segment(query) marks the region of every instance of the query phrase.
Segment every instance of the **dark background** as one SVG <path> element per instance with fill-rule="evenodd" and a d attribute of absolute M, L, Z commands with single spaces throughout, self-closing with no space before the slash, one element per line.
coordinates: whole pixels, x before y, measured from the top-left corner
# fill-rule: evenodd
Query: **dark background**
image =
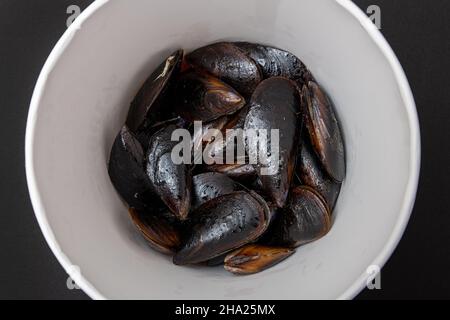
<path fill-rule="evenodd" d="M 382 290 L 362 291 L 358 299 L 450 298 L 450 216 L 449 203 L 450 153 L 449 149 L 450 101 L 449 59 L 450 55 L 450 23 L 448 16 L 450 0 L 424 0 L 354 0 L 365 12 L 369 5 L 375 4 L 381 7 L 382 31 L 401 61 L 410 82 L 416 101 L 421 125 L 422 143 L 422 170 L 416 204 L 407 230 L 395 253 L 383 269 L 381 278 Z M 27 191 L 24 162 L 24 146 L 26 119 L 33 88 L 42 67 L 49 53 L 66 28 L 67 7 L 72 4 L 85 8 L 93 1 L 87 0 L 0 0 L 0 142 L 1 161 L 0 166 L 0 299 L 88 299 L 81 290 L 68 290 L 66 284 L 67 276 L 49 249 L 36 222 Z"/>

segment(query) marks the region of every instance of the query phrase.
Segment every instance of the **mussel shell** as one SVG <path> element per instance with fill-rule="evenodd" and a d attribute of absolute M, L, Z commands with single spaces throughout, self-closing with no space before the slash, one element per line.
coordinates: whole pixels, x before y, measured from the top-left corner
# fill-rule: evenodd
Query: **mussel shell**
<path fill-rule="evenodd" d="M 244 126 L 249 107 L 245 106 L 234 114 L 227 116 L 227 122 L 220 128 L 221 139 L 218 139 L 217 135 L 206 144 L 205 149 L 210 155 L 218 156 L 223 159 L 222 163 L 217 163 L 218 167 L 224 163 L 234 166 L 239 165 L 245 165 L 246 161 L 244 133 Z M 248 169 L 248 167 L 240 167 L 243 169 Z M 233 151 L 233 156 L 231 153 L 227 154 L 227 152 L 230 152 Z M 230 159 L 226 158 L 230 156 Z"/>
<path fill-rule="evenodd" d="M 172 224 L 164 218 L 163 213 L 155 212 L 143 211 L 132 208 L 130 208 L 129 213 L 132 220 L 135 225 L 140 231 L 143 236 L 148 242 L 151 247 L 160 252 L 166 254 L 171 254 L 175 252 L 180 245 L 181 241 L 180 233 L 175 224 Z"/>
<path fill-rule="evenodd" d="M 245 42 L 236 42 L 235 45 L 243 51 L 258 64 L 263 75 L 264 79 L 280 76 L 288 78 L 297 82 L 301 86 L 308 81 L 313 79 L 310 72 L 304 64 L 298 57 L 287 51 L 273 47 L 260 44 Z"/>
<path fill-rule="evenodd" d="M 176 89 L 176 111 L 185 119 L 189 121 L 211 121 L 223 116 L 234 113 L 240 109 L 245 105 L 245 99 L 231 87 L 217 78 L 207 74 L 201 74 L 194 72 L 189 72 L 182 75 L 178 81 Z"/>
<path fill-rule="evenodd" d="M 172 160 L 171 155 L 174 146 L 179 143 L 170 140 L 172 133 L 177 127 L 173 125 L 169 125 L 155 133 L 150 140 L 147 156 L 146 172 L 151 184 L 153 190 L 176 216 L 181 220 L 186 220 L 190 208 L 191 198 L 191 170 L 189 166 L 185 164 L 174 164 Z"/>
<path fill-rule="evenodd" d="M 167 111 L 167 106 L 164 106 L 163 101 L 174 79 L 180 70 L 181 64 L 183 57 L 183 50 L 177 50 L 170 55 L 148 78 L 138 92 L 131 104 L 126 123 L 130 130 L 136 134 L 143 130 L 146 125 L 147 117 L 153 118 L 150 122 L 154 120 L 164 120 L 159 118 L 163 118 L 159 113 Z"/>
<path fill-rule="evenodd" d="M 178 265 L 192 264 L 199 263 L 210 260 L 221 255 L 258 239 L 266 230 L 268 225 L 269 211 L 267 204 L 260 196 L 253 192 L 249 193 L 243 191 L 239 191 L 230 194 L 224 195 L 207 202 L 192 213 L 192 223 L 186 238 L 184 240 L 181 249 L 174 257 L 174 263 Z"/>
<path fill-rule="evenodd" d="M 225 262 L 224 268 L 229 272 L 240 275 L 245 275 L 257 273 L 267 269 L 279 263 L 292 255 L 295 251 L 294 249 L 279 247 L 266 246 L 257 244 L 249 244 L 228 254 L 225 259 L 224 264 Z"/>
<path fill-rule="evenodd" d="M 301 124 L 297 115 L 301 110 L 301 103 L 299 94 L 295 83 L 285 78 L 279 77 L 275 77 L 263 81 L 257 88 L 252 97 L 249 110 L 244 127 L 246 131 L 250 129 L 266 129 L 269 135 L 272 129 L 279 129 L 279 168 L 276 174 L 272 175 L 260 175 L 260 177 L 264 191 L 278 207 L 283 207 L 286 201 L 294 172 L 299 134 L 301 130 Z M 266 167 L 276 166 L 272 155 Z M 263 165 L 260 164 L 256 166 L 259 172 Z"/>
<path fill-rule="evenodd" d="M 202 124 L 202 131 L 198 130 L 194 132 L 192 137 L 194 150 L 198 150 L 207 143 L 206 135 L 208 130 L 212 129 L 215 130 L 222 131 L 222 130 L 225 126 L 229 120 L 227 116 L 224 116 L 219 118 L 212 121 L 208 122 Z"/>
<path fill-rule="evenodd" d="M 278 215 L 269 233 L 271 237 L 269 243 L 273 245 L 278 245 L 282 246 L 295 247 L 317 240 L 327 234 L 331 227 L 331 214 L 328 207 L 321 196 L 312 188 L 305 186 L 301 186 L 291 190 L 289 200 L 282 213 Z"/>
<path fill-rule="evenodd" d="M 150 188 L 150 181 L 146 175 L 144 167 L 145 163 L 144 158 L 144 152 L 140 143 L 131 131 L 124 125 L 118 134 L 111 150 L 108 171 L 111 180 L 115 188 L 122 198 L 129 206 L 141 209 L 147 208 L 147 200 L 146 193 Z"/>
<path fill-rule="evenodd" d="M 242 189 L 242 187 L 234 181 L 225 175 L 220 173 L 208 172 L 197 175 L 193 177 L 193 191 L 192 208 L 194 209 L 213 199 L 223 195 L 229 194 Z"/>
<path fill-rule="evenodd" d="M 257 177 L 257 173 L 254 166 L 249 164 L 217 164 L 213 165 L 207 166 L 205 168 L 206 171 L 222 173 L 234 180 L 245 183 L 254 181 Z"/>
<path fill-rule="evenodd" d="M 303 97 L 306 101 L 305 120 L 311 143 L 323 167 L 331 178 L 338 182 L 342 182 L 345 177 L 346 169 L 344 144 L 340 128 L 331 102 L 324 91 L 319 86 L 317 83 L 310 81 L 307 86 L 305 85 L 302 91 Z"/>
<path fill-rule="evenodd" d="M 341 187 L 341 184 L 331 179 L 322 168 L 308 141 L 305 139 L 298 157 L 296 171 L 301 183 L 311 187 L 323 196 L 330 209 L 333 210 L 339 195 Z"/>
<path fill-rule="evenodd" d="M 234 88 L 245 97 L 250 97 L 262 78 L 259 68 L 256 63 L 237 47 L 231 43 L 225 42 L 219 42 L 198 49 L 187 55 L 186 60 L 195 67 L 205 71 L 217 77 Z"/>

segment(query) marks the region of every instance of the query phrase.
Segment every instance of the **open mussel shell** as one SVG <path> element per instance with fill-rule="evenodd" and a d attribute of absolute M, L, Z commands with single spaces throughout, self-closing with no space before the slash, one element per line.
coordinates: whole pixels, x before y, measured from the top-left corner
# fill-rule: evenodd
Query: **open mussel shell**
<path fill-rule="evenodd" d="M 150 187 L 150 182 L 145 173 L 144 165 L 145 165 L 143 148 L 137 139 L 125 124 L 118 134 L 114 142 L 110 155 L 108 171 L 111 180 L 115 188 L 125 202 L 130 206 L 145 210 L 147 206 L 146 194 Z"/>
<path fill-rule="evenodd" d="M 194 72 L 188 72 L 181 76 L 177 83 L 176 90 L 176 111 L 185 119 L 189 121 L 211 121 L 223 116 L 234 113 L 240 109 L 245 105 L 245 99 L 236 91 L 231 87 L 217 78 L 208 74 L 202 74 Z"/>
<path fill-rule="evenodd" d="M 339 195 L 341 187 L 341 183 L 339 183 L 330 178 L 326 172 L 324 172 L 316 156 L 308 142 L 305 138 L 298 156 L 296 171 L 301 184 L 310 186 L 323 196 L 330 209 L 333 210 Z"/>
<path fill-rule="evenodd" d="M 266 230 L 268 226 L 269 210 L 267 204 L 260 196 L 253 192 L 238 191 L 233 193 L 216 198 L 205 203 L 192 213 L 192 220 L 190 228 L 186 238 L 182 242 L 181 248 L 174 257 L 173 262 L 178 265 L 193 264 L 204 262 L 210 260 L 239 247 L 257 240 Z"/>
<path fill-rule="evenodd" d="M 178 128 L 174 125 L 170 125 L 158 131 L 152 136 L 147 153 L 146 173 L 149 178 L 153 191 L 157 194 L 178 219 L 182 220 L 186 219 L 190 208 L 191 198 L 191 170 L 189 166 L 185 164 L 175 164 L 172 160 L 172 151 L 177 142 L 171 141 L 172 132 Z"/>
<path fill-rule="evenodd" d="M 193 191 L 192 208 L 195 209 L 205 203 L 213 199 L 223 195 L 229 194 L 242 189 L 242 187 L 237 183 L 224 174 L 211 172 L 199 174 L 193 177 Z"/>
<path fill-rule="evenodd" d="M 232 273 L 240 275 L 244 275 L 258 273 L 279 263 L 293 254 L 295 250 L 290 248 L 266 246 L 257 244 L 249 244 L 228 254 L 225 259 L 224 266 L 226 270 Z"/>
<path fill-rule="evenodd" d="M 130 130 L 136 134 L 143 130 L 146 125 L 147 117 L 151 117 L 151 120 L 164 120 L 161 114 L 162 113 L 167 111 L 167 106 L 164 105 L 164 98 L 180 69 L 183 58 L 183 50 L 177 50 L 168 57 L 161 64 L 149 77 L 139 91 L 131 104 L 126 123 Z"/>
<path fill-rule="evenodd" d="M 303 84 L 312 79 L 312 75 L 302 61 L 298 57 L 287 51 L 273 47 L 260 44 L 245 42 L 236 42 L 235 45 L 241 49 L 244 53 L 255 61 L 260 68 L 264 79 L 280 76 L 288 78 L 297 82 L 301 88 Z"/>
<path fill-rule="evenodd" d="M 317 83 L 311 81 L 303 87 L 302 94 L 306 102 L 305 111 L 305 120 L 311 143 L 323 167 L 331 178 L 338 182 L 342 182 L 345 177 L 346 169 L 344 143 L 338 121 L 335 114 L 332 103 L 322 89 Z"/>
<path fill-rule="evenodd" d="M 259 68 L 255 62 L 242 51 L 232 43 L 224 42 L 219 42 L 198 49 L 187 55 L 185 60 L 196 68 L 203 70 L 217 77 L 234 88 L 246 98 L 250 97 L 262 78 Z"/>
<path fill-rule="evenodd" d="M 160 252 L 166 254 L 173 254 L 180 245 L 180 233 L 176 225 L 165 219 L 162 213 L 156 212 L 154 208 L 150 210 L 141 210 L 130 208 L 129 213 L 132 220 L 135 225 L 140 231 L 143 236 L 148 242 L 151 247 Z"/>
<path fill-rule="evenodd" d="M 278 207 L 283 207 L 286 201 L 294 172 L 299 135 L 301 124 L 297 115 L 301 110 L 301 102 L 297 87 L 294 82 L 282 77 L 275 77 L 263 81 L 256 89 L 251 99 L 249 113 L 248 111 L 244 127 L 246 133 L 251 129 L 257 130 L 265 129 L 270 139 L 272 130 L 278 130 L 279 136 L 279 148 L 278 152 L 272 152 L 271 148 L 276 144 L 267 139 L 268 145 L 268 154 L 266 163 L 260 163 L 256 166 L 264 191 Z M 251 155 L 250 147 L 257 144 L 247 140 L 247 153 Z M 267 173 L 261 174 L 261 169 L 269 169 Z M 262 150 L 257 150 L 260 155 Z"/>
<path fill-rule="evenodd" d="M 273 245 L 296 247 L 319 239 L 328 233 L 331 227 L 331 221 L 329 208 L 320 195 L 312 188 L 305 186 L 301 186 L 291 190 L 289 200 L 282 213 L 278 215 L 265 240 L 270 239 L 268 242 Z"/>

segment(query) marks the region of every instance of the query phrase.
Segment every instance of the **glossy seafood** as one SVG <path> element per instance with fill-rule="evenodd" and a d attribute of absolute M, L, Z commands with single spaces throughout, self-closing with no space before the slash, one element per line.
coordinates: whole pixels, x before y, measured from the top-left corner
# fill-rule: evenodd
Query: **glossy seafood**
<path fill-rule="evenodd" d="M 286 201 L 290 185 L 293 177 L 296 158 L 297 147 L 301 124 L 297 115 L 301 110 L 301 106 L 300 97 L 296 85 L 291 81 L 285 78 L 279 77 L 275 77 L 264 81 L 258 86 L 253 95 L 250 104 L 250 109 L 248 113 L 244 127 L 246 131 L 250 129 L 266 129 L 269 134 L 272 129 L 279 130 L 279 160 L 269 155 L 267 164 L 257 164 L 257 171 L 264 167 L 268 168 L 277 169 L 275 174 L 260 175 L 260 177 L 264 191 L 279 208 L 283 207 Z"/>
<path fill-rule="evenodd" d="M 256 170 L 253 165 L 247 164 L 227 164 L 219 165 L 215 164 L 215 165 L 208 166 L 204 169 L 207 171 L 222 173 L 229 177 L 238 181 L 245 182 L 250 182 L 254 180 L 257 176 Z"/>
<path fill-rule="evenodd" d="M 265 232 L 268 226 L 269 213 L 269 209 L 266 202 L 254 192 L 249 193 L 242 191 L 231 193 L 208 201 L 192 213 L 192 223 L 189 234 L 184 240 L 180 250 L 174 257 L 174 263 L 178 265 L 193 264 L 210 260 L 223 254 L 247 244 L 255 241 Z"/>
<path fill-rule="evenodd" d="M 130 217 L 135 225 L 140 231 L 151 247 L 160 252 L 166 254 L 173 254 L 180 245 L 180 232 L 176 226 L 176 225 L 165 219 L 163 213 L 159 212 L 152 208 L 151 211 L 143 211 L 132 208 L 129 211 Z"/>
<path fill-rule="evenodd" d="M 270 231 L 270 243 L 273 245 L 285 246 L 293 248 L 319 239 L 328 233 L 331 227 L 331 214 L 328 207 L 321 196 L 313 189 L 305 186 L 301 186 L 291 190 L 289 201 L 281 214 L 279 214 Z"/>
<path fill-rule="evenodd" d="M 252 244 L 251 245 L 247 245 L 237 250 L 232 252 L 226 256 L 224 266 L 226 270 L 232 273 L 240 275 L 252 274 L 260 272 L 277 264 L 287 258 L 296 251 L 292 249 L 283 247 L 275 247 Z"/>
<path fill-rule="evenodd" d="M 176 92 L 176 111 L 185 119 L 189 121 L 202 121 L 206 122 L 211 121 L 226 115 L 234 113 L 240 109 L 245 105 L 245 99 L 231 87 L 217 78 L 207 74 L 201 74 L 194 72 L 190 72 L 182 75 L 178 82 Z"/>
<path fill-rule="evenodd" d="M 125 124 L 122 128 L 115 140 L 111 151 L 108 171 L 110 178 L 115 188 L 123 199 L 130 207 L 134 207 L 140 209 L 145 209 L 148 203 L 146 194 L 150 187 L 150 182 L 145 173 L 144 165 L 145 165 L 143 148 L 135 136 Z"/>
<path fill-rule="evenodd" d="M 198 49 L 187 55 L 186 60 L 196 68 L 207 72 L 217 77 L 234 88 L 246 98 L 250 97 L 258 84 L 262 79 L 261 73 L 257 64 L 242 51 L 232 43 L 224 42 L 219 42 Z"/>
<path fill-rule="evenodd" d="M 316 156 L 312 150 L 310 145 L 304 140 L 305 142 L 302 147 L 297 160 L 297 175 L 300 180 L 300 183 L 311 187 L 323 196 L 331 210 L 333 210 L 339 195 L 341 187 L 341 184 L 332 180 L 322 168 Z"/>
<path fill-rule="evenodd" d="M 306 102 L 305 119 L 306 125 L 313 148 L 323 166 L 331 178 L 338 182 L 342 182 L 345 176 L 346 169 L 344 145 L 340 128 L 331 102 L 324 91 L 320 87 L 317 83 L 311 81 L 302 88 L 303 96 Z"/>
<path fill-rule="evenodd" d="M 180 69 L 181 64 L 183 57 L 183 50 L 179 50 L 172 53 L 149 77 L 141 88 L 131 104 L 126 123 L 132 132 L 137 134 L 147 126 L 147 121 L 155 120 L 159 121 L 161 117 L 160 113 L 167 110 L 167 105 L 165 99 L 168 91 Z M 150 120 L 146 118 L 150 116 Z"/>
<path fill-rule="evenodd" d="M 266 45 L 244 42 L 218 42 L 198 49 L 185 56 L 183 50 L 176 51 L 163 61 L 145 82 L 132 102 L 125 124 L 116 138 L 111 151 L 108 170 L 112 183 L 128 207 L 131 220 L 151 247 L 158 251 L 172 256 L 174 265 L 200 264 L 206 266 L 224 265 L 225 270 L 237 275 L 247 275 L 260 272 L 277 264 L 293 254 L 296 248 L 325 236 L 331 228 L 331 215 L 339 195 L 346 171 L 344 142 L 332 102 L 300 59 L 287 51 Z"/>
<path fill-rule="evenodd" d="M 296 81 L 301 88 L 303 84 L 312 79 L 312 75 L 307 68 L 299 58 L 289 52 L 274 47 L 258 44 L 246 42 L 236 42 L 235 45 L 245 52 L 245 54 L 256 62 L 260 68 L 264 79 L 281 76 Z"/>
<path fill-rule="evenodd" d="M 147 154 L 146 172 L 154 192 L 161 197 L 162 200 L 178 219 L 185 220 L 189 212 L 191 200 L 191 174 L 190 167 L 185 164 L 174 164 L 171 157 L 172 150 L 177 143 L 170 140 L 172 133 L 177 127 L 173 125 L 169 125 L 155 133 L 150 140 L 149 147 Z"/>
<path fill-rule="evenodd" d="M 242 189 L 242 186 L 238 184 L 227 176 L 223 174 L 219 173 L 208 172 L 197 175 L 193 177 L 193 191 L 192 208 L 194 209 L 211 200 L 220 196 L 224 195 L 229 194 Z"/>

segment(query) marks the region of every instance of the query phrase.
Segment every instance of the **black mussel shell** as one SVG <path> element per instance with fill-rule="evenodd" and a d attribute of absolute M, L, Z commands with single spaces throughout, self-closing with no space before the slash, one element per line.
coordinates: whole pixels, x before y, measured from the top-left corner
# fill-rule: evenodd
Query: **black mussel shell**
<path fill-rule="evenodd" d="M 190 72 L 182 75 L 178 81 L 176 88 L 176 111 L 185 119 L 189 121 L 202 121 L 206 122 L 211 121 L 226 115 L 234 113 L 245 106 L 245 99 L 231 87 L 217 78 L 207 74 L 201 74 L 194 72 Z"/>
<path fill-rule="evenodd" d="M 310 72 L 304 64 L 298 57 L 287 51 L 273 47 L 260 44 L 245 42 L 237 42 L 234 44 L 238 47 L 258 64 L 264 78 L 265 79 L 279 76 L 288 78 L 297 82 L 301 88 L 303 84 L 313 79 Z"/>
<path fill-rule="evenodd" d="M 254 166 L 249 164 L 216 164 L 214 165 L 206 166 L 205 169 L 207 171 L 220 173 L 224 174 L 230 178 L 243 183 L 253 182 L 257 177 L 257 173 Z"/>
<path fill-rule="evenodd" d="M 132 208 L 130 208 L 129 213 L 132 220 L 135 225 L 152 248 L 164 254 L 173 254 L 179 248 L 181 241 L 181 234 L 176 224 L 172 223 L 164 217 L 163 213 L 157 210 L 168 210 L 167 208 L 159 209 L 160 208 L 154 209 L 154 208 L 145 211 Z"/>
<path fill-rule="evenodd" d="M 220 173 L 209 172 L 205 173 L 199 174 L 193 177 L 193 191 L 192 208 L 194 209 L 213 199 L 223 195 L 229 194 L 242 189 L 242 187 L 234 181 L 225 175 Z"/>
<path fill-rule="evenodd" d="M 311 148 L 307 139 L 304 139 L 299 155 L 298 155 L 296 171 L 301 184 L 310 186 L 323 196 L 330 209 L 333 210 L 339 195 L 341 187 L 340 183 L 336 182 L 327 175 L 323 170 L 315 154 Z"/>
<path fill-rule="evenodd" d="M 346 168 L 344 144 L 340 128 L 331 102 L 324 91 L 321 89 L 317 83 L 310 81 L 307 86 L 303 86 L 302 94 L 306 102 L 305 107 L 305 121 L 312 146 L 322 165 L 330 177 L 338 182 L 342 182 L 345 178 Z"/>
<path fill-rule="evenodd" d="M 232 43 L 224 42 L 219 42 L 198 49 L 187 55 L 186 60 L 195 67 L 205 71 L 217 77 L 234 88 L 246 98 L 250 97 L 256 87 L 262 79 L 261 73 L 257 64 L 242 51 Z"/>
<path fill-rule="evenodd" d="M 207 134 L 208 130 L 212 129 L 213 130 L 217 130 L 218 132 L 222 132 L 223 128 L 225 127 L 229 120 L 227 116 L 224 116 L 210 122 L 202 123 L 202 130 L 200 130 L 194 131 L 192 137 L 194 150 L 199 150 L 205 145 L 206 145 L 209 140 Z"/>
<path fill-rule="evenodd" d="M 294 249 L 282 247 L 266 246 L 258 244 L 249 244 L 228 254 L 225 259 L 224 264 L 225 262 L 224 268 L 228 271 L 235 274 L 240 275 L 254 274 L 267 269 L 279 263 L 292 255 L 295 251 Z"/>
<path fill-rule="evenodd" d="M 265 192 L 278 207 L 283 207 L 286 201 L 294 172 L 299 136 L 301 129 L 301 124 L 297 115 L 301 110 L 301 102 L 299 93 L 297 87 L 293 81 L 280 77 L 275 77 L 263 81 L 257 88 L 252 97 L 244 128 L 247 133 L 249 129 L 266 129 L 269 136 L 272 129 L 279 130 L 279 158 L 276 160 L 276 153 L 268 156 L 268 162 L 264 164 L 259 163 L 256 167 Z M 275 169 L 278 161 L 278 170 L 274 170 L 275 174 L 269 174 L 261 175 L 261 168 L 268 168 Z M 247 140 L 247 151 L 249 149 L 249 145 L 256 145 L 252 142 Z M 272 150 L 268 149 L 268 153 L 270 154 Z M 269 147 L 270 148 L 270 139 L 268 139 Z"/>
<path fill-rule="evenodd" d="M 242 191 L 231 193 L 208 201 L 192 213 L 192 224 L 179 252 L 175 255 L 173 260 L 175 264 L 180 265 L 201 263 L 215 258 L 244 245 L 255 241 L 265 232 L 268 226 L 269 210 L 266 202 L 254 192 L 249 193 Z"/>
<path fill-rule="evenodd" d="M 148 203 L 146 194 L 150 188 L 150 182 L 145 173 L 144 164 L 145 166 L 144 156 L 144 152 L 141 145 L 137 139 L 127 126 L 123 126 L 115 140 L 111 151 L 110 156 L 108 171 L 111 180 L 115 188 L 122 198 L 129 206 L 141 209 L 145 209 Z"/>
<path fill-rule="evenodd" d="M 178 219 L 182 220 L 186 219 L 190 208 L 191 198 L 191 169 L 189 165 L 183 164 L 174 164 L 171 156 L 173 149 L 178 142 L 171 141 L 172 133 L 177 127 L 174 125 L 169 125 L 155 133 L 150 140 L 147 155 L 146 172 L 151 184 L 153 190 L 163 201 Z"/>
<path fill-rule="evenodd" d="M 319 239 L 328 233 L 331 227 L 331 214 L 327 205 L 319 194 L 312 188 L 305 186 L 301 186 L 291 190 L 289 200 L 286 206 L 283 210 L 277 217 L 270 230 L 265 238 L 270 239 L 268 242 L 273 245 L 296 247 Z"/>
<path fill-rule="evenodd" d="M 146 122 L 160 121 L 165 119 L 161 114 L 167 111 L 167 107 L 163 102 L 164 98 L 180 69 L 183 58 L 183 50 L 177 50 L 168 57 L 150 76 L 143 85 L 132 102 L 130 108 L 126 122 L 127 126 L 136 134 L 139 134 L 149 124 Z M 149 116 L 150 120 L 147 119 Z"/>

